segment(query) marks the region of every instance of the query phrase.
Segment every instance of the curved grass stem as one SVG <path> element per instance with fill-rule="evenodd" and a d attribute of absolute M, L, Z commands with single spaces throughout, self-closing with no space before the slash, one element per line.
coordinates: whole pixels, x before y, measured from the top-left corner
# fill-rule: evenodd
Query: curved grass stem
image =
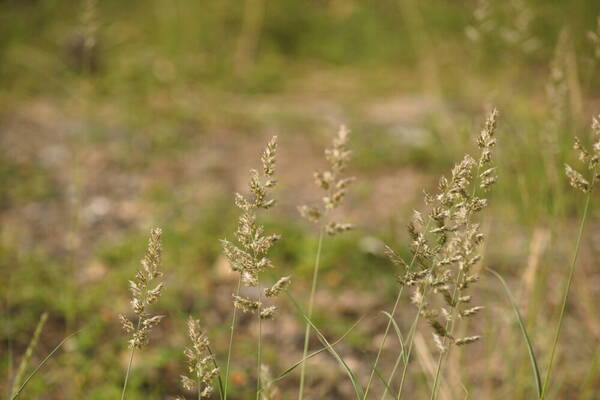
<path fill-rule="evenodd" d="M 317 250 L 313 272 L 311 288 L 307 313 L 308 318 L 312 318 L 312 314 L 314 303 L 314 299 L 318 279 L 318 275 L 320 264 L 320 260 L 324 235 L 324 229 L 321 227 L 319 235 Z M 307 321 L 306 325 L 302 360 L 307 360 L 308 348 L 310 339 L 311 327 Z M 302 400 L 303 398 L 305 379 L 305 369 L 306 363 L 304 361 L 301 366 L 299 392 L 298 399 Z"/>
<path fill-rule="evenodd" d="M 549 362 L 543 384 L 540 400 L 544 399 L 546 395 L 557 347 L 560 336 L 563 320 L 565 315 L 569 292 L 571 287 L 574 275 L 575 267 L 578 256 L 582 238 L 591 200 L 592 193 L 591 189 L 587 195 L 583 213 L 580 223 L 573 256 L 571 260 L 568 277 L 563 293 L 563 295 L 559 317 L 557 323 Z"/>
<path fill-rule="evenodd" d="M 261 386 L 261 373 L 262 351 L 262 328 L 261 305 L 261 293 L 260 284 L 258 284 L 258 312 L 257 310 L 258 318 L 258 332 L 257 355 L 257 366 L 256 389 L 256 400 L 260 400 Z"/>
<path fill-rule="evenodd" d="M 409 339 L 408 348 L 404 358 L 405 361 L 403 369 L 397 396 L 397 400 L 401 399 L 402 392 L 408 368 L 408 364 L 411 356 L 414 342 L 414 338 L 416 334 L 416 330 L 419 322 L 424 303 L 420 303 L 418 310 L 410 330 L 409 333 Z M 389 380 L 391 381 L 394 375 L 395 371 L 392 371 Z"/>
<path fill-rule="evenodd" d="M 133 359 L 135 351 L 135 347 L 132 347 L 131 350 L 127 368 L 121 396 L 121 400 L 124 400 L 125 398 L 126 389 L 127 387 L 130 373 Z"/>
<path fill-rule="evenodd" d="M 392 325 L 392 320 L 390 319 L 387 324 L 386 328 L 375 359 L 365 391 L 363 400 L 367 399 L 366 398 L 376 371 L 376 368 L 382 353 L 388 335 Z M 390 314 L 393 318 L 395 316 L 403 291 L 404 286 L 401 286 L 399 290 L 395 300 L 394 305 Z"/>
<path fill-rule="evenodd" d="M 230 328 L 230 335 L 227 354 L 227 357 L 225 373 L 223 395 L 223 399 L 226 400 L 227 398 L 229 378 L 232 347 L 233 340 L 235 327 L 237 312 L 237 307 L 233 307 L 233 313 L 232 320 Z M 239 296 L 241 285 L 241 276 L 238 280 L 235 296 Z"/>

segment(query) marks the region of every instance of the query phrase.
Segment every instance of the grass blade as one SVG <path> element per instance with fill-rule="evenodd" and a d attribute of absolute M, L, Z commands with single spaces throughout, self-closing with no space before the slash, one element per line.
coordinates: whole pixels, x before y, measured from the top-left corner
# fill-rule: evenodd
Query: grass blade
<path fill-rule="evenodd" d="M 324 347 L 311 353 L 301 360 L 300 360 L 285 370 L 276 378 L 271 381 L 272 384 L 282 379 L 307 360 L 323 352 L 328 350 L 328 347 Z M 338 339 L 331 343 L 331 346 L 334 346 L 342 341 L 365 317 L 363 316 L 358 320 Z"/>
<path fill-rule="evenodd" d="M 371 367 L 371 371 L 373 371 L 374 375 L 378 378 L 383 385 L 385 389 L 385 393 L 389 393 L 395 397 L 394 391 L 391 386 L 391 381 L 386 382 L 385 378 L 384 378 L 376 367 L 377 366 L 373 363 L 375 362 L 370 362 Z M 362 398 L 364 399 L 366 396 Z"/>
<path fill-rule="evenodd" d="M 311 328 L 315 330 L 320 341 L 325 345 L 327 349 L 338 362 L 342 367 L 350 379 L 358 399 L 362 399 L 363 394 L 363 390 L 355 375 L 344 360 L 340 355 L 327 340 L 320 330 L 319 330 L 308 316 L 304 312 L 298 304 L 290 294 L 286 292 L 287 295 L 295 307 L 305 320 L 306 322 L 310 324 Z"/>
<path fill-rule="evenodd" d="M 542 389 L 542 384 L 538 364 L 533 347 L 522 317 L 515 299 L 511 291 L 506 282 L 499 273 L 489 268 L 485 268 L 499 280 L 502 285 L 514 311 L 518 321 L 522 335 L 525 341 L 528 351 L 534 377 L 535 385 L 537 392 L 537 397 L 541 399 Z"/>
<path fill-rule="evenodd" d="M 21 393 L 28 383 L 36 374 L 47 362 L 55 353 L 55 352 L 59 350 L 66 341 L 72 337 L 80 333 L 83 329 L 66 336 L 48 355 L 47 355 L 34 370 L 25 380 L 15 393 L 10 399 L 13 400 L 17 399 Z"/>
<path fill-rule="evenodd" d="M 400 344 L 401 350 L 402 359 L 403 359 L 405 364 L 409 361 L 406 359 L 406 355 L 404 343 L 400 328 L 399 327 L 391 314 L 385 311 L 381 311 L 381 313 L 385 315 L 391 322 L 395 330 Z"/>
<path fill-rule="evenodd" d="M 11 395 L 15 394 L 21 383 L 22 378 L 39 340 L 39 338 L 46 323 L 48 318 L 48 313 L 44 312 L 41 316 L 35 329 L 29 344 L 27 348 L 19 366 L 12 386 Z"/>
<path fill-rule="evenodd" d="M 219 369 L 219 373 L 217 375 L 217 379 L 219 387 L 219 398 L 223 400 L 224 392 L 224 388 L 223 381 L 221 376 L 220 369 L 218 365 L 214 354 L 210 346 L 208 346 L 207 349 L 209 353 L 212 358 L 212 362 L 215 368 Z"/>

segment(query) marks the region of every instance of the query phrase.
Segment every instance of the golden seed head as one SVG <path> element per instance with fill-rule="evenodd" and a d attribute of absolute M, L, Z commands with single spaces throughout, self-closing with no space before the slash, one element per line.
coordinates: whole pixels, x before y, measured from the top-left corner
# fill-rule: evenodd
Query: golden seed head
<path fill-rule="evenodd" d="M 290 276 L 286 276 L 281 278 L 270 288 L 264 290 L 265 296 L 268 297 L 273 297 L 277 296 L 283 291 L 287 289 L 291 283 L 291 278 Z"/>
<path fill-rule="evenodd" d="M 254 287 L 258 286 L 260 273 L 269 268 L 273 268 L 273 263 L 268 257 L 268 253 L 271 248 L 281 237 L 276 234 L 266 234 L 264 226 L 257 223 L 257 213 L 260 209 L 265 210 L 272 208 L 275 204 L 274 200 L 268 198 L 270 192 L 276 184 L 274 177 L 277 148 L 277 137 L 273 137 L 267 145 L 261 157 L 262 167 L 262 174 L 255 170 L 250 171 L 250 187 L 251 198 L 238 193 L 235 196 L 235 205 L 242 210 L 235 235 L 236 243 L 223 239 L 221 243 L 224 254 L 228 260 L 233 271 L 238 272 L 243 286 Z M 261 302 L 235 295 L 233 297 L 235 307 L 244 311 L 254 313 L 258 311 L 262 316 Z M 282 288 L 286 281 L 281 282 Z"/>
<path fill-rule="evenodd" d="M 445 351 L 449 345 L 455 342 L 447 327 L 448 321 L 456 321 L 461 317 L 473 316 L 483 308 L 478 306 L 464 309 L 471 301 L 471 296 L 465 293 L 469 286 L 477 280 L 477 275 L 471 271 L 481 258 L 479 251 L 484 238 L 480 231 L 480 226 L 471 220 L 488 205 L 487 199 L 481 197 L 477 190 L 490 188 L 496 181 L 495 168 L 492 164 L 493 151 L 496 144 L 495 134 L 497 126 L 498 111 L 494 108 L 488 116 L 484 126 L 477 138 L 479 153 L 478 161 L 469 155 L 464 156 L 462 160 L 454 165 L 448 178 L 442 177 L 438 182 L 438 194 L 426 194 L 425 203 L 429 210 L 427 213 L 415 211 L 408 228 L 414 262 L 407 266 L 399 279 L 402 284 L 415 287 L 411 301 L 418 307 L 422 316 L 427 319 L 434 332 L 434 338 L 440 350 Z M 430 295 L 437 295 L 444 306 L 430 306 Z M 385 251 L 395 264 L 404 266 L 402 262 L 391 250 Z"/>
<path fill-rule="evenodd" d="M 270 306 L 265 308 L 260 311 L 260 318 L 263 319 L 267 320 L 268 319 L 273 319 L 277 310 L 277 307 L 275 306 Z"/>
<path fill-rule="evenodd" d="M 199 321 L 194 319 L 190 316 L 187 321 L 188 335 L 192 346 L 185 348 L 184 353 L 187 361 L 188 371 L 189 375 L 181 375 L 181 382 L 184 389 L 191 392 L 196 391 L 200 398 L 209 398 L 213 392 L 213 380 L 217 375 L 219 370 L 216 366 L 215 360 L 210 347 L 210 343 L 208 338 L 201 328 Z"/>
<path fill-rule="evenodd" d="M 455 344 L 459 346 L 466 345 L 477 341 L 481 339 L 481 336 L 470 336 L 468 337 L 460 338 L 455 340 Z"/>
<path fill-rule="evenodd" d="M 589 182 L 577 171 L 567 164 L 565 164 L 565 172 L 569 180 L 570 185 L 574 188 L 580 190 L 585 193 L 589 191 L 591 187 Z"/>
<path fill-rule="evenodd" d="M 348 187 L 355 181 L 355 177 L 342 177 L 342 173 L 346 170 L 351 158 L 351 152 L 348 148 L 348 130 L 342 125 L 333 141 L 332 147 L 325 150 L 325 156 L 329 166 L 328 170 L 321 172 L 314 172 L 315 184 L 326 192 L 322 198 L 322 202 L 321 206 L 301 205 L 298 209 L 302 217 L 307 219 L 312 222 L 317 223 L 325 216 L 329 215 L 342 204 L 347 194 Z M 338 222 L 334 220 L 330 217 L 325 224 L 325 228 L 328 234 L 332 235 L 339 234 L 352 228 L 351 224 Z"/>
<path fill-rule="evenodd" d="M 146 253 L 141 262 L 142 268 L 136 272 L 135 279 L 129 282 L 129 288 L 132 294 L 131 304 L 133 311 L 137 318 L 137 323 L 135 324 L 123 314 L 119 315 L 120 322 L 124 331 L 131 335 L 129 342 L 130 346 L 134 348 L 140 348 L 148 343 L 149 336 L 151 329 L 158 325 L 165 316 L 157 315 L 153 316 L 148 313 L 148 306 L 154 304 L 159 299 L 164 287 L 164 282 L 153 283 L 164 275 L 160 272 L 161 260 L 161 231 L 158 227 L 151 230 Z"/>
<path fill-rule="evenodd" d="M 246 313 L 254 313 L 260 308 L 261 304 L 260 302 L 256 301 L 240 296 L 232 295 L 234 302 L 234 306 L 239 309 Z"/>

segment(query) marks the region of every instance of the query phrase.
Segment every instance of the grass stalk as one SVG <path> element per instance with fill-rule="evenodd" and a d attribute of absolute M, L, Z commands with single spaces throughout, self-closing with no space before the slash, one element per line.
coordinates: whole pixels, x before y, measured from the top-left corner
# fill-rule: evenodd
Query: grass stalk
<path fill-rule="evenodd" d="M 235 326 L 237 314 L 237 307 L 233 307 L 233 312 L 232 321 L 230 327 L 230 335 L 227 354 L 227 358 L 225 370 L 224 386 L 223 393 L 223 399 L 225 400 L 227 399 L 229 379 L 232 348 Z M 238 281 L 235 296 L 239 296 L 241 285 L 241 275 Z"/>
<path fill-rule="evenodd" d="M 441 351 L 438 360 L 430 400 L 436 400 L 437 396 L 437 390 L 442 366 L 447 353 L 450 351 L 451 347 L 449 344 L 446 351 Z M 477 189 L 479 185 L 478 179 L 480 176 L 483 155 L 481 155 L 478 161 L 477 166 L 471 197 L 474 198 L 477 194 Z M 452 336 L 457 316 L 455 315 L 458 307 L 453 307 L 452 312 L 452 317 L 446 323 L 445 329 L 449 332 L 449 337 Z M 451 300 L 452 304 L 456 304 L 457 297 L 459 293 L 458 287 L 463 276 L 463 272 L 461 269 L 458 274 L 455 282 Z M 468 225 L 470 221 L 470 215 L 464 224 Z M 444 341 L 447 343 L 451 340 L 446 337 Z M 449 331 L 447 330 L 450 325 Z"/>
<path fill-rule="evenodd" d="M 317 283 L 320 264 L 324 234 L 324 228 L 321 227 L 319 234 L 317 249 L 313 271 L 313 274 L 307 314 L 308 318 L 312 318 L 312 314 Z M 311 331 L 311 325 L 307 321 L 306 326 L 302 359 L 306 360 L 307 357 Z M 304 361 L 301 366 L 299 390 L 298 399 L 301 400 L 303 399 L 305 379 L 305 370 L 306 364 Z"/>
<path fill-rule="evenodd" d="M 582 238 L 591 200 L 592 192 L 591 190 L 587 193 L 583 214 L 580 223 L 574 251 L 571 261 L 567 280 L 564 288 L 562 302 L 559 316 L 555 330 L 555 333 L 549 362 L 543 384 L 540 400 L 543 400 L 546 396 L 552 370 L 553 364 L 560 336 L 563 320 L 565 315 L 569 292 L 571 287 L 574 275 L 575 267 L 579 252 Z"/>
<path fill-rule="evenodd" d="M 135 352 L 135 346 L 131 346 L 131 350 L 127 368 L 121 396 L 121 400 L 125 399 L 126 388 L 127 388 L 131 368 Z M 141 325 L 141 319 L 138 319 L 137 326 L 136 330 L 139 330 Z"/>
<path fill-rule="evenodd" d="M 257 312 L 258 318 L 258 330 L 257 353 L 257 367 L 256 390 L 256 400 L 260 400 L 261 386 L 261 373 L 262 351 L 262 328 L 261 305 L 261 295 L 260 282 L 258 285 L 258 308 Z"/>
<path fill-rule="evenodd" d="M 367 398 L 368 392 L 372 383 L 373 378 L 375 374 L 376 368 L 382 353 L 383 348 L 387 339 L 387 337 L 392 326 L 392 319 L 389 319 L 381 342 L 373 365 L 367 385 L 365 389 L 365 393 L 363 399 L 364 400 Z M 396 312 L 403 292 L 403 286 L 401 286 L 398 291 L 392 310 L 390 314 L 393 318 Z"/>
<path fill-rule="evenodd" d="M 11 395 L 14 396 L 20 385 L 24 374 L 30 360 L 31 359 L 39 341 L 40 336 L 45 325 L 48 317 L 48 313 L 44 312 L 41 316 L 36 327 L 31 340 L 22 359 L 13 382 L 12 388 Z"/>
<path fill-rule="evenodd" d="M 12 397 L 9 399 L 16 400 L 29 382 L 37 373 L 48 361 L 62 346 L 67 340 L 81 332 L 82 330 L 73 333 L 64 338 L 38 365 L 32 372 L 23 382 Z"/>
<path fill-rule="evenodd" d="M 125 398 L 126 389 L 128 384 L 129 377 L 133 359 L 135 351 L 135 347 L 132 346 L 129 359 L 127 368 L 121 396 L 121 400 L 124 400 Z"/>
<path fill-rule="evenodd" d="M 524 321 L 521 315 L 517 304 L 507 284 L 500 274 L 489 268 L 485 268 L 499 280 L 502 285 L 514 311 L 518 321 L 522 335 L 526 344 L 531 365 L 538 398 L 541 398 L 542 387 L 538 365 L 533 346 L 528 334 Z"/>
<path fill-rule="evenodd" d="M 448 346 L 448 350 L 440 352 L 438 359 L 433 385 L 432 391 L 430 399 L 435 400 L 437 397 L 437 389 L 439 385 L 440 375 L 442 366 L 445 359 L 446 354 L 450 351 L 451 346 Z M 455 303 L 458 290 L 458 285 L 461 280 L 462 276 L 462 271 L 459 271 L 454 287 L 452 298 L 452 303 Z M 452 322 L 450 324 L 449 335 L 452 335 L 454 328 L 455 317 L 455 313 L 456 307 L 453 310 L 453 316 L 451 319 Z M 447 342 L 449 340 L 444 340 Z"/>
<path fill-rule="evenodd" d="M 217 376 L 218 385 L 219 391 L 219 399 L 223 400 L 224 396 L 224 387 L 222 378 L 220 372 Z M 212 363 L 215 368 L 219 368 L 219 367 L 216 360 L 215 355 L 210 346 L 208 346 L 207 349 L 209 354 L 212 358 L 213 359 Z"/>
<path fill-rule="evenodd" d="M 310 324 L 313 329 L 316 333 L 318 338 L 344 370 L 352 384 L 357 398 L 359 400 L 364 398 L 364 392 L 362 387 L 356 376 L 345 361 L 343 357 L 338 353 L 330 342 L 326 339 L 324 335 L 316 326 L 313 322 L 301 308 L 298 303 L 288 291 L 286 291 L 286 295 L 290 300 L 295 308 L 305 321 Z"/>
<path fill-rule="evenodd" d="M 401 377 L 399 389 L 398 388 L 397 400 L 400 400 L 402 393 L 405 380 L 408 368 L 408 363 L 410 359 L 412 352 L 417 326 L 420 319 L 421 313 L 424 303 L 420 303 L 419 307 L 409 333 L 409 338 L 408 347 L 407 351 L 405 355 L 405 361 L 404 366 Z M 389 380 L 391 381 L 394 375 L 395 371 L 392 371 Z"/>
<path fill-rule="evenodd" d="M 369 380 L 365 389 L 365 394 L 363 400 L 366 400 L 368 392 L 374 376 L 376 368 L 392 324 L 392 319 L 389 319 L 385 330 L 383 338 L 381 343 L 370 375 Z M 394 318 L 397 309 L 405 286 L 401 285 L 398 292 L 391 314 L 392 318 Z M 417 255 L 419 251 L 419 247 L 417 247 L 409 264 L 408 265 L 407 270 L 412 269 Z M 424 232 L 427 232 L 433 218 L 429 217 L 426 224 L 424 228 Z M 395 370 L 393 370 L 388 380 L 388 384 L 384 392 L 384 396 L 395 373 Z M 412 337 L 410 342 L 408 347 L 412 347 Z M 405 363 L 405 369 L 408 362 L 408 358 L 406 358 Z"/>

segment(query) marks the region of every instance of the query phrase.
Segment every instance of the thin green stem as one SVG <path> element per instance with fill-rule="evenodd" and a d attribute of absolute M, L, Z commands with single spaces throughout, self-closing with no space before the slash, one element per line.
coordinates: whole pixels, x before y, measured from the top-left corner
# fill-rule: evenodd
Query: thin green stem
<path fill-rule="evenodd" d="M 47 362 L 62 346 L 67 340 L 81 332 L 83 329 L 80 330 L 69 335 L 62 340 L 38 365 L 32 372 L 24 381 L 16 392 L 11 398 L 11 400 L 15 400 L 19 397 L 21 393 L 28 383 Z"/>
<path fill-rule="evenodd" d="M 414 338 L 416 334 L 416 330 L 421 314 L 421 312 L 424 306 L 425 302 L 421 302 L 411 328 L 409 335 L 409 341 L 408 348 L 407 352 L 405 356 L 405 364 L 403 369 L 399 388 L 397 398 L 397 400 L 400 400 L 408 368 L 408 364 L 411 355 L 414 342 Z M 390 382 L 395 372 L 396 371 L 392 371 L 392 373 L 390 376 Z M 426 293 L 425 299 L 427 295 Z"/>
<path fill-rule="evenodd" d="M 257 356 L 257 363 L 256 394 L 256 400 L 260 400 L 261 384 L 261 376 L 262 342 L 262 329 L 261 306 L 261 293 L 260 284 L 257 284 L 258 288 L 258 308 L 257 312 L 258 316 L 258 333 Z"/>
<path fill-rule="evenodd" d="M 26 369 L 36 347 L 43 329 L 47 321 L 48 313 L 44 312 L 41 316 L 36 327 L 29 344 L 23 356 L 14 379 L 13 384 L 11 395 L 15 393 L 20 384 Z"/>
<path fill-rule="evenodd" d="M 382 352 L 384 346 L 392 324 L 391 318 L 387 323 L 384 335 L 380 344 L 369 379 L 367 385 L 365 389 L 365 393 L 363 399 L 364 400 L 367 398 L 367 395 L 371 385 L 373 378 L 375 374 L 377 365 L 381 356 Z M 393 318 L 394 317 L 400 301 L 403 291 L 404 286 L 401 286 L 399 290 L 395 300 L 394 305 L 390 314 Z"/>
<path fill-rule="evenodd" d="M 367 398 L 367 394 L 369 393 L 369 389 L 373 380 L 379 359 L 384 346 L 388 335 L 392 326 L 392 321 L 393 320 L 389 319 L 384 331 L 382 340 L 377 351 L 377 356 L 375 356 L 375 361 L 371 370 L 371 374 L 367 383 L 367 387 L 365 389 L 365 394 L 363 400 Z M 402 297 L 402 293 L 404 290 L 404 286 L 400 286 L 400 289 L 398 289 L 398 293 L 390 314 L 393 318 L 395 314 Z"/>
<path fill-rule="evenodd" d="M 379 360 L 384 346 L 386 342 L 388 336 L 392 321 L 388 319 L 388 323 L 384 332 L 384 335 L 379 347 L 377 355 L 368 381 L 363 400 L 366 400 L 370 386 L 372 382 L 376 369 Z M 403 292 L 404 286 L 402 285 L 399 289 L 391 314 L 392 318 L 394 318 L 397 309 Z M 412 269 L 418 253 L 419 253 L 420 247 L 417 247 L 415 250 L 410 263 L 407 267 L 407 271 L 408 270 Z M 424 232 L 427 232 L 431 222 L 433 218 L 429 217 L 425 226 Z"/>
<path fill-rule="evenodd" d="M 441 351 L 438 358 L 432 391 L 430 399 L 435 400 L 437 397 L 437 389 L 439 385 L 439 381 L 441 370 L 442 365 L 446 355 L 450 350 L 450 346 L 448 343 L 448 349 L 445 351 Z M 451 336 L 453 332 L 455 319 L 456 306 L 453 307 L 451 322 L 447 320 L 446 326 L 446 330 L 448 331 L 448 335 Z M 456 304 L 456 296 L 458 291 L 458 287 L 460 283 L 462 276 L 462 271 L 459 271 L 455 284 L 452 297 L 452 304 Z M 445 338 L 444 342 L 449 343 L 450 338 Z M 448 324 L 450 327 L 449 332 L 448 329 Z"/>
<path fill-rule="evenodd" d="M 311 288 L 307 313 L 308 318 L 312 318 L 312 314 L 318 278 L 318 275 L 324 235 L 324 228 L 321 226 L 318 242 L 313 273 Z M 306 325 L 302 360 L 306 360 L 310 339 L 311 327 L 307 321 Z M 304 391 L 306 361 L 303 361 L 301 367 L 299 392 L 298 399 L 302 400 Z"/>
<path fill-rule="evenodd" d="M 575 250 L 571 262 L 567 281 L 564 289 L 560 313 L 556 328 L 549 363 L 544 382 L 541 395 L 540 400 L 544 399 L 546 395 L 551 373 L 560 335 L 567 304 L 569 292 L 571 287 L 574 275 L 575 267 L 578 256 L 582 238 L 591 200 L 592 191 L 590 190 L 587 195 L 583 214 L 580 223 L 578 234 L 576 241 Z"/>
<path fill-rule="evenodd" d="M 196 380 L 196 382 L 197 400 L 202 400 L 201 392 L 200 387 L 201 389 L 201 378 L 199 374 L 195 374 L 197 375 Z"/>
<path fill-rule="evenodd" d="M 126 372 L 126 374 L 122 390 L 121 400 L 124 400 L 125 398 L 126 389 L 128 384 L 129 377 L 133 359 L 135 351 L 135 346 L 131 347 L 130 357 L 128 362 L 128 366 Z M 137 323 L 136 332 L 140 329 L 141 323 L 141 317 L 139 317 Z"/>
<path fill-rule="evenodd" d="M 124 400 L 129 377 L 133 359 L 135 351 L 135 347 L 132 347 L 131 350 L 127 369 L 123 387 L 122 389 L 121 400 Z"/>
<path fill-rule="evenodd" d="M 397 397 L 399 399 L 403 385 L 406 372 L 410 355 L 412 348 L 412 343 L 418 321 L 418 317 L 416 317 L 411 326 L 408 337 L 410 340 L 409 349 L 405 350 L 405 348 L 403 348 L 397 358 L 393 368 L 383 392 L 380 400 L 383 400 L 386 396 L 391 387 L 391 384 L 400 363 L 400 362 L 404 360 L 404 365 L 401 383 Z M 420 313 L 420 309 L 418 313 Z"/>
<path fill-rule="evenodd" d="M 217 379 L 219 386 L 219 399 L 223 400 L 223 395 L 224 391 L 223 386 L 223 382 L 220 374 L 221 373 L 217 374 Z M 207 348 L 208 352 L 212 359 L 213 366 L 217 369 L 219 369 L 214 353 L 209 345 Z"/>
<path fill-rule="evenodd" d="M 237 312 L 237 307 L 234 306 L 232 320 L 230 328 L 230 335 L 228 347 L 226 366 L 225 373 L 223 396 L 224 400 L 228 399 L 227 398 L 229 380 L 230 366 L 232 347 L 233 340 L 235 327 Z M 241 285 L 241 275 L 238 281 L 235 296 L 239 296 Z"/>

